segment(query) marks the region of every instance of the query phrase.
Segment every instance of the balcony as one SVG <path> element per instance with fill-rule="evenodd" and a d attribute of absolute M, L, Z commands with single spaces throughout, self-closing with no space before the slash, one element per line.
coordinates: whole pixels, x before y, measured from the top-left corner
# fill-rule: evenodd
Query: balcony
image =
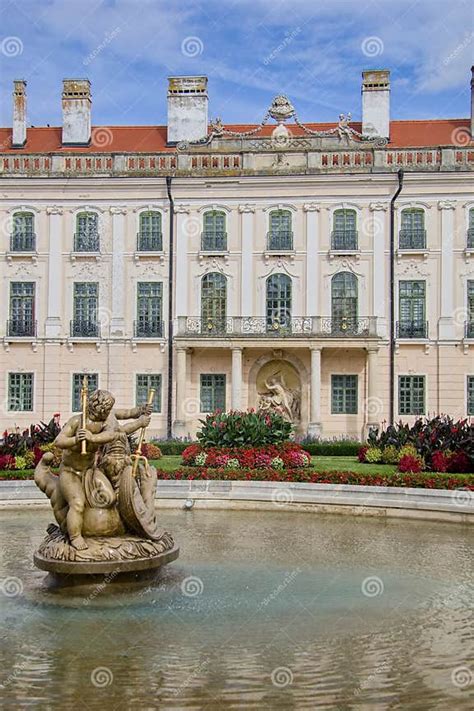
<path fill-rule="evenodd" d="M 334 230 L 331 234 L 331 250 L 342 252 L 358 251 L 358 232 L 355 230 Z"/>
<path fill-rule="evenodd" d="M 464 333 L 466 339 L 474 339 L 474 319 L 473 321 L 469 321 L 465 322 L 465 326 Z"/>
<path fill-rule="evenodd" d="M 163 325 L 162 321 L 154 320 L 148 321 L 134 321 L 134 338 L 163 338 Z"/>
<path fill-rule="evenodd" d="M 89 320 L 81 319 L 73 319 L 70 323 L 70 336 L 74 338 L 100 338 L 100 326 L 96 321 L 88 319 Z"/>
<path fill-rule="evenodd" d="M 15 318 L 7 321 L 7 325 L 6 332 L 8 337 L 29 338 L 36 338 L 37 334 L 37 322 L 29 318 Z"/>
<path fill-rule="evenodd" d="M 271 231 L 267 233 L 267 238 L 266 249 L 270 252 L 287 252 L 293 250 L 293 231 Z"/>
<path fill-rule="evenodd" d="M 227 251 L 227 232 L 224 231 L 220 232 L 221 231 L 215 232 L 206 231 L 201 234 L 201 251 L 206 252 L 222 252 Z"/>
<path fill-rule="evenodd" d="M 422 321 L 397 321 L 396 326 L 396 337 L 400 339 L 428 339 L 429 326 L 428 322 Z"/>
<path fill-rule="evenodd" d="M 73 252 L 78 254 L 85 253 L 100 253 L 100 239 L 97 231 L 88 231 L 86 232 L 74 233 L 73 248 Z"/>
<path fill-rule="evenodd" d="M 26 234 L 19 233 L 17 234 L 11 234 L 10 239 L 10 252 L 15 253 L 31 253 L 36 251 L 36 236 L 34 233 L 30 233 Z"/>
<path fill-rule="evenodd" d="M 156 231 L 151 232 L 141 232 L 137 233 L 137 252 L 161 252 L 163 248 L 162 232 Z"/>
<path fill-rule="evenodd" d="M 324 338 L 359 338 L 376 337 L 376 317 L 369 317 L 353 319 L 322 317 L 289 317 L 283 321 L 271 320 L 265 317 L 243 317 L 239 316 L 216 319 L 204 319 L 197 317 L 178 317 L 178 336 L 191 337 L 242 337 L 281 338 L 288 337 L 305 338 L 309 337 Z"/>
<path fill-rule="evenodd" d="M 399 250 L 423 251 L 426 250 L 426 230 L 422 229 L 412 229 L 408 230 L 400 230 L 399 235 Z"/>

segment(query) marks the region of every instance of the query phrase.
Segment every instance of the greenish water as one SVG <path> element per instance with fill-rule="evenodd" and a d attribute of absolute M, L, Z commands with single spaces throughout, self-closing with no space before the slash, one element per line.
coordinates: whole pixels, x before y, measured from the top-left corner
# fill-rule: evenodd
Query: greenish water
<path fill-rule="evenodd" d="M 457 525 L 284 512 L 162 511 L 162 525 L 174 533 L 182 554 L 153 580 L 142 584 L 96 584 L 88 588 L 50 589 L 45 583 L 45 574 L 32 567 L 32 551 L 39 543 L 52 516 L 45 512 L 1 512 L 0 519 L 1 552 L 0 557 L 0 707 L 7 709 L 341 709 L 425 709 L 462 711 L 472 708 L 473 581 L 472 533 Z"/>

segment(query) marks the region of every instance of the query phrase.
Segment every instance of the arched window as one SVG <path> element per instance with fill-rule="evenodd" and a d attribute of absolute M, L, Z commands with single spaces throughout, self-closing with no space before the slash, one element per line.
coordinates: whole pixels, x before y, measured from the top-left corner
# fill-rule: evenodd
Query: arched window
<path fill-rule="evenodd" d="M 336 209 L 333 215 L 333 231 L 331 237 L 331 250 L 357 250 L 358 246 L 357 221 L 357 212 L 353 209 Z"/>
<path fill-rule="evenodd" d="M 281 250 L 286 251 L 294 249 L 293 248 L 292 216 L 290 211 L 286 210 L 272 210 L 269 215 L 269 231 L 267 237 L 267 250 Z"/>
<path fill-rule="evenodd" d="M 139 231 L 137 239 L 137 251 L 143 251 L 147 252 L 154 251 L 162 251 L 162 217 L 160 212 L 156 211 L 142 211 L 139 217 Z"/>
<path fill-rule="evenodd" d="M 226 330 L 227 290 L 227 280 L 225 276 L 217 272 L 203 275 L 201 286 L 201 308 L 202 332 L 210 335 L 219 334 L 224 334 Z"/>
<path fill-rule="evenodd" d="M 418 249 L 426 249 L 425 213 L 423 209 L 419 208 L 408 208 L 402 210 L 401 217 L 401 227 L 399 235 L 399 249 L 403 250 Z"/>
<path fill-rule="evenodd" d="M 332 333 L 357 333 L 358 306 L 358 281 L 356 276 L 350 272 L 341 272 L 333 276 L 331 284 L 332 326 Z"/>
<path fill-rule="evenodd" d="M 469 209 L 469 219 L 467 237 L 467 249 L 474 249 L 474 208 Z"/>
<path fill-rule="evenodd" d="M 76 232 L 74 236 L 74 252 L 99 252 L 100 248 L 98 226 L 98 215 L 94 212 L 81 212 L 76 215 Z"/>
<path fill-rule="evenodd" d="M 278 333 L 282 331 L 290 331 L 292 322 L 292 285 L 291 278 L 285 274 L 279 273 L 268 277 L 266 283 L 266 317 L 267 331 Z"/>
<path fill-rule="evenodd" d="M 203 216 L 203 230 L 201 240 L 201 249 L 204 251 L 227 251 L 226 214 L 222 211 L 214 211 L 206 211 Z"/>
<path fill-rule="evenodd" d="M 34 251 L 36 248 L 36 238 L 34 230 L 34 214 L 30 212 L 17 212 L 13 214 L 13 228 L 11 238 L 10 250 L 16 252 L 23 252 Z"/>

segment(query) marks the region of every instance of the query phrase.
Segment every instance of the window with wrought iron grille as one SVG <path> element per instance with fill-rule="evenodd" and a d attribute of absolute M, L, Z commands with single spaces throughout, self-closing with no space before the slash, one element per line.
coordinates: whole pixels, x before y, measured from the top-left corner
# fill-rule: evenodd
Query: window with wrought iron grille
<path fill-rule="evenodd" d="M 10 250 L 13 252 L 28 252 L 36 250 L 36 240 L 34 224 L 34 214 L 30 212 L 17 212 L 13 214 L 13 228 L 10 243 Z"/>
<path fill-rule="evenodd" d="M 137 250 L 146 252 L 153 251 L 162 251 L 163 247 L 162 240 L 162 217 L 160 212 L 156 211 L 145 211 L 140 213 L 139 222 L 139 231 L 137 241 Z"/>
<path fill-rule="evenodd" d="M 163 333 L 162 318 L 163 286 L 161 282 L 139 282 L 137 285 L 137 318 L 135 332 L 136 337 L 162 337 Z"/>
<path fill-rule="evenodd" d="M 95 282 L 75 282 L 73 289 L 73 319 L 71 325 L 71 335 L 81 337 L 99 337 L 98 311 L 98 305 L 99 285 Z"/>
<path fill-rule="evenodd" d="M 152 411 L 156 413 L 161 412 L 162 384 L 162 378 L 161 374 L 136 374 L 136 405 L 140 406 L 147 403 L 149 393 L 151 389 L 155 390 L 152 406 Z"/>
<path fill-rule="evenodd" d="M 227 251 L 226 214 L 221 211 L 206 211 L 203 216 L 203 232 L 201 238 L 201 249 L 204 251 Z"/>
<path fill-rule="evenodd" d="M 217 410 L 225 411 L 225 401 L 226 379 L 225 374 L 201 374 L 200 379 L 200 408 L 201 412 L 213 412 Z"/>
<path fill-rule="evenodd" d="M 399 319 L 397 333 L 398 338 L 427 338 L 426 310 L 426 284 L 424 280 L 401 280 L 399 283 Z"/>
<path fill-rule="evenodd" d="M 474 208 L 469 209 L 469 218 L 467 236 L 467 248 L 474 249 Z"/>
<path fill-rule="evenodd" d="M 403 250 L 418 249 L 426 249 L 425 213 L 423 209 L 419 208 L 402 209 L 401 216 L 401 228 L 399 234 L 399 249 Z"/>
<path fill-rule="evenodd" d="M 219 272 L 204 274 L 201 284 L 201 308 L 202 332 L 210 335 L 217 334 L 224 334 L 226 330 L 227 292 L 227 280 L 225 276 Z"/>
<path fill-rule="evenodd" d="M 99 381 L 97 373 L 74 373 L 72 377 L 72 412 L 80 412 L 82 408 L 81 399 L 81 391 L 82 389 L 84 376 L 87 376 L 87 380 L 88 396 L 98 389 L 99 385 L 98 384 Z"/>
<path fill-rule="evenodd" d="M 358 281 L 356 276 L 351 272 L 339 272 L 332 277 L 331 284 L 331 329 L 332 333 L 336 334 L 357 333 L 358 308 Z"/>
<path fill-rule="evenodd" d="M 399 377 L 399 415 L 421 415 L 425 414 L 425 376 L 415 375 L 404 375 Z"/>
<path fill-rule="evenodd" d="M 98 217 L 97 213 L 91 212 L 81 212 L 76 215 L 76 232 L 74 236 L 74 252 L 100 252 L 100 244 L 98 226 Z"/>
<path fill-rule="evenodd" d="M 467 375 L 467 416 L 474 416 L 474 375 Z"/>
<path fill-rule="evenodd" d="M 335 374 L 331 376 L 331 410 L 332 414 L 357 414 L 358 410 L 358 375 L 351 375 Z"/>
<path fill-rule="evenodd" d="M 467 311 L 466 334 L 466 338 L 474 338 L 474 280 L 467 280 Z"/>
<path fill-rule="evenodd" d="M 272 251 L 277 250 L 289 251 L 293 249 L 292 215 L 290 211 L 286 210 L 272 210 L 269 215 L 269 231 L 267 237 L 267 249 Z"/>
<path fill-rule="evenodd" d="M 7 332 L 9 336 L 16 337 L 27 337 L 36 335 L 35 306 L 35 282 L 11 282 L 10 289 L 9 320 L 7 326 Z"/>
<path fill-rule="evenodd" d="M 8 409 L 14 411 L 33 411 L 33 397 L 34 373 L 8 373 Z"/>
<path fill-rule="evenodd" d="M 266 317 L 267 331 L 274 331 L 277 333 L 282 331 L 290 331 L 292 323 L 292 283 L 291 279 L 288 275 L 279 273 L 280 274 L 273 274 L 267 278 L 266 285 Z"/>
<path fill-rule="evenodd" d="M 333 229 L 331 237 L 331 250 L 357 250 L 358 246 L 357 219 L 357 214 L 355 210 L 351 209 L 338 209 L 334 211 L 333 220 Z"/>

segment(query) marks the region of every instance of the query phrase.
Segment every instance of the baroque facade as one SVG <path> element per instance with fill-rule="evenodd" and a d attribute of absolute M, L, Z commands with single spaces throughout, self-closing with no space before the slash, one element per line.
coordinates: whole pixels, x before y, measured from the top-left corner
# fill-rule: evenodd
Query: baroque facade
<path fill-rule="evenodd" d="M 209 121 L 206 77 L 172 77 L 168 89 L 168 127 L 93 127 L 89 81 L 64 80 L 62 128 L 26 128 L 26 83 L 14 82 L 12 128 L 0 129 L 0 201 L 2 297 L 0 303 L 1 428 L 48 419 L 59 406 L 63 419 L 78 408 L 82 374 L 88 374 L 90 386 L 113 390 L 120 405 L 145 401 L 149 387 L 157 388 L 151 430 L 154 435 L 192 436 L 206 411 L 279 406 L 301 434 L 361 437 L 379 423 L 442 412 L 458 417 L 474 416 L 474 166 L 473 117 L 447 120 L 391 121 L 388 71 L 363 72 L 361 124 L 342 114 L 334 124 L 302 124 L 287 97 L 276 97 L 260 125 L 238 126 Z"/>

